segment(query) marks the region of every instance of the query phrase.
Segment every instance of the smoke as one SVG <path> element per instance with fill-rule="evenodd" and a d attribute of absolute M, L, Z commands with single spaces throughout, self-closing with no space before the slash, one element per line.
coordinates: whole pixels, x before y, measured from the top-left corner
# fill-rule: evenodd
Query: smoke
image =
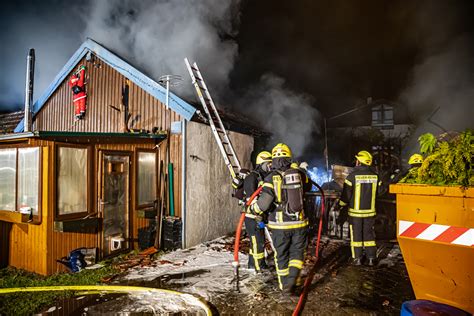
<path fill-rule="evenodd" d="M 0 79 L 0 111 L 11 111 L 21 108 L 24 103 L 26 64 L 26 58 L 30 48 L 34 48 L 36 57 L 35 74 L 34 99 L 38 98 L 46 89 L 63 66 L 80 44 L 80 36 L 75 30 L 83 26 L 79 20 L 72 18 L 78 15 L 77 7 L 62 1 L 50 1 L 49 6 L 35 0 L 2 4 L 2 15 L 0 19 L 0 27 L 3 31 L 0 37 L 2 42 L 0 52 L 0 68 L 2 72 Z"/>
<path fill-rule="evenodd" d="M 464 15 L 470 15 L 459 8 L 454 9 L 445 2 L 429 2 L 424 5 L 417 20 L 418 25 L 414 27 L 419 31 L 420 45 L 420 56 L 419 61 L 412 69 L 410 82 L 400 95 L 401 102 L 407 105 L 411 115 L 415 120 L 416 128 L 404 151 L 405 157 L 419 150 L 417 140 L 421 134 L 429 132 L 437 135 L 446 131 L 461 131 L 467 128 L 474 128 L 474 49 L 472 41 L 473 30 L 465 26 L 465 21 L 469 21 Z M 439 23 L 442 19 L 443 23 Z"/>
<path fill-rule="evenodd" d="M 272 142 L 275 143 L 283 142 L 289 145 L 295 156 L 301 156 L 306 148 L 312 141 L 311 137 L 313 132 L 318 130 L 318 125 L 319 113 L 313 106 L 314 101 L 311 96 L 303 93 L 298 93 L 285 87 L 285 79 L 270 73 L 262 75 L 259 82 L 251 88 L 245 95 L 243 99 L 245 110 L 258 119 L 266 130 L 272 133 Z"/>
<path fill-rule="evenodd" d="M 233 67 L 237 54 L 238 46 L 232 38 L 235 34 L 239 16 L 239 1 L 228 0 L 210 1 L 189 0 L 157 1 L 148 0 L 144 1 L 120 0 L 122 1 L 93 1 L 84 17 L 85 28 L 83 32 L 84 37 L 90 37 L 97 41 L 118 54 L 156 80 L 163 75 L 169 74 L 180 75 L 187 82 L 189 77 L 183 61 L 186 56 L 191 61 L 197 61 L 201 69 L 205 69 L 205 80 L 217 95 L 227 88 L 229 80 L 228 76 Z M 192 92 L 189 85 L 173 89 L 180 94 L 184 94 L 189 97 Z"/>
<path fill-rule="evenodd" d="M 419 119 L 418 123 L 420 129 L 435 133 L 443 132 L 440 127 L 446 130 L 452 130 L 461 131 L 466 128 L 474 128 L 474 51 L 468 44 L 466 39 L 462 37 L 455 40 L 440 53 L 427 57 L 422 63 L 414 68 L 412 84 L 402 93 L 402 100 L 408 105 L 411 112 Z M 437 124 L 430 123 L 429 119 Z"/>

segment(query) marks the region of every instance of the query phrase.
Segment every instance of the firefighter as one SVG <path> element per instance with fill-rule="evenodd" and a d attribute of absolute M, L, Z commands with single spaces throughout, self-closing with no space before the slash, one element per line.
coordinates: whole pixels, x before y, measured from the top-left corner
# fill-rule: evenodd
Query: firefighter
<path fill-rule="evenodd" d="M 300 273 L 303 267 L 305 252 L 307 245 L 308 221 L 303 208 L 303 199 L 305 190 L 310 190 L 311 186 L 310 181 L 297 165 L 292 165 L 292 154 L 290 148 L 285 144 L 279 143 L 272 150 L 272 171 L 264 180 L 262 193 L 250 206 L 253 213 L 259 216 L 268 215 L 268 226 L 271 230 L 273 243 L 275 250 L 275 263 L 279 287 L 285 294 L 294 293 L 296 286 L 300 285 Z"/>
<path fill-rule="evenodd" d="M 409 165 L 409 169 L 401 173 L 399 169 L 394 175 L 391 176 L 391 181 L 389 182 L 393 183 L 404 182 L 407 177 L 415 177 L 419 167 L 422 165 L 423 161 L 423 155 L 417 153 L 410 156 L 408 163 Z"/>
<path fill-rule="evenodd" d="M 69 85 L 73 93 L 73 101 L 75 109 L 75 116 L 76 120 L 82 119 L 85 115 L 86 109 L 86 99 L 87 97 L 85 89 L 85 75 L 86 67 L 83 65 L 81 65 L 78 71 L 72 75 L 69 81 Z"/>
<path fill-rule="evenodd" d="M 264 230 L 265 226 L 264 219 L 259 217 L 252 213 L 248 207 L 244 210 L 246 211 L 245 220 L 245 227 L 250 239 L 250 245 L 248 265 L 248 269 L 255 269 L 256 273 L 262 272 L 262 269 L 267 269 L 265 261 L 264 245 L 265 243 L 265 234 Z M 261 151 L 256 158 L 256 167 L 244 178 L 243 183 L 244 195 L 248 200 L 262 183 L 266 176 L 270 171 L 272 157 L 270 152 L 266 151 Z"/>
<path fill-rule="evenodd" d="M 352 172 L 346 177 L 343 187 L 343 191 L 339 203 L 340 207 L 344 207 L 348 206 L 348 210 L 352 257 L 354 265 L 361 265 L 363 252 L 364 248 L 367 259 L 367 265 L 372 266 L 375 264 L 376 256 L 376 247 L 374 229 L 374 224 L 376 212 L 375 207 L 375 200 L 378 188 L 380 184 L 378 175 L 369 167 L 372 165 L 372 155 L 366 151 L 360 151 L 356 156 L 356 166 Z"/>

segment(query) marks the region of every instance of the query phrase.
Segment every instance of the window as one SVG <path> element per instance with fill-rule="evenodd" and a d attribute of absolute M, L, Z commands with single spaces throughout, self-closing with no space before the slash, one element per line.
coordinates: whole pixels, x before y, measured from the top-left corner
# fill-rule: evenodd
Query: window
<path fill-rule="evenodd" d="M 156 156 L 156 152 L 138 152 L 138 182 L 137 186 L 138 190 L 138 194 L 137 195 L 138 199 L 137 203 L 138 207 L 142 206 L 148 206 L 152 204 L 156 198 L 157 188 L 157 177 Z"/>
<path fill-rule="evenodd" d="M 380 104 L 382 105 L 374 106 L 372 109 L 372 126 L 375 127 L 379 127 L 383 129 L 393 129 L 394 122 L 393 113 L 393 106 L 392 106 L 385 104 Z"/>
<path fill-rule="evenodd" d="M 76 215 L 79 213 L 87 213 L 88 187 L 88 148 L 67 147 L 59 146 L 57 152 L 57 191 L 57 213 L 59 216 L 66 215 Z"/>
<path fill-rule="evenodd" d="M 30 148 L 18 148 L 18 187 L 17 204 L 19 210 L 30 207 L 33 215 L 38 215 L 39 199 L 39 148 L 32 147 Z"/>
<path fill-rule="evenodd" d="M 16 210 L 15 200 L 16 196 L 16 162 L 17 148 L 10 148 L 8 149 L 0 149 L 0 210 L 12 211 Z"/>
<path fill-rule="evenodd" d="M 41 220 L 38 218 L 40 209 L 39 196 L 40 198 L 40 147 L 22 147 L 18 148 L 8 148 L 0 149 L 0 211 L 14 211 L 21 212 L 29 216 L 34 216 L 34 218 L 28 217 L 29 222 L 39 223 Z"/>

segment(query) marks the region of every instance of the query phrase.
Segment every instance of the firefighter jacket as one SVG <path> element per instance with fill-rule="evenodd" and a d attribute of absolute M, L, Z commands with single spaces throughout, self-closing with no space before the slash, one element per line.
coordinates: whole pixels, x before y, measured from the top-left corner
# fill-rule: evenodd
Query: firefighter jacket
<path fill-rule="evenodd" d="M 303 206 L 304 192 L 311 190 L 311 184 L 305 172 L 293 166 L 288 167 L 275 170 L 269 173 L 264 180 L 262 192 L 255 203 L 252 204 L 252 211 L 257 214 L 268 213 L 268 227 L 272 229 L 290 229 L 308 227 L 308 219 L 304 212 Z M 297 170 L 301 180 L 301 185 L 285 185 L 284 180 L 284 173 L 290 169 Z M 301 206 L 299 210 L 295 210 L 288 207 L 290 199 L 296 199 L 301 200 Z M 300 194 L 296 197 L 294 194 Z M 294 197 L 290 197 L 291 193 Z"/>
<path fill-rule="evenodd" d="M 378 189 L 381 183 L 380 183 L 378 175 L 368 166 L 358 166 L 349 174 L 345 180 L 341 197 L 339 204 L 341 206 L 348 206 L 348 215 L 354 217 L 359 217 L 361 218 L 375 216 L 376 212 L 375 207 L 375 201 Z"/>

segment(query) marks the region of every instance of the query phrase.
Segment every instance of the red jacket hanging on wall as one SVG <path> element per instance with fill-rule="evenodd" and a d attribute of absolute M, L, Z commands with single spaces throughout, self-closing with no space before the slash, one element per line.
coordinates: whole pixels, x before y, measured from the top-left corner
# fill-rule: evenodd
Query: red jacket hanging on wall
<path fill-rule="evenodd" d="M 86 67 L 82 65 L 77 72 L 72 75 L 69 81 L 69 86 L 71 87 L 73 94 L 73 101 L 75 109 L 75 119 L 81 119 L 85 116 L 86 108 L 86 99 L 87 97 L 85 89 L 85 73 Z"/>

